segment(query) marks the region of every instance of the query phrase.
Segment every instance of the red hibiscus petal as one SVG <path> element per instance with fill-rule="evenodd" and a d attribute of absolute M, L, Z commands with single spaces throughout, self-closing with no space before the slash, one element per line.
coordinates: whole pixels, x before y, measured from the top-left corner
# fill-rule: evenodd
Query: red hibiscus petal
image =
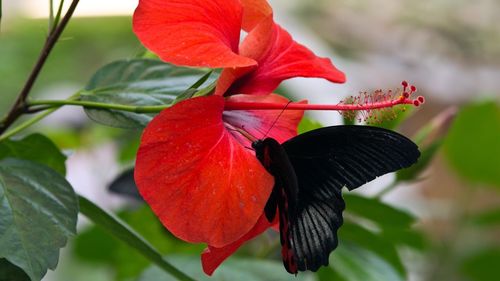
<path fill-rule="evenodd" d="M 262 21 L 248 35 L 240 47 L 240 54 L 258 61 L 258 67 L 243 73 L 240 69 L 224 69 L 221 75 L 218 86 L 217 94 L 225 93 L 225 95 L 238 94 L 268 94 L 275 90 L 283 80 L 295 77 L 312 77 L 323 78 L 333 82 L 340 83 L 345 82 L 345 77 L 344 73 L 340 71 L 331 63 L 330 59 L 317 57 L 316 55 L 304 46 L 294 41 L 288 32 L 272 21 L 270 17 Z"/>
<path fill-rule="evenodd" d="M 201 256 L 202 265 L 204 272 L 208 275 L 212 275 L 219 265 L 230 256 L 247 241 L 252 239 L 259 235 L 274 225 L 277 225 L 278 221 L 278 216 L 276 216 L 275 221 L 271 224 L 263 214 L 257 222 L 253 228 L 246 234 L 238 240 L 226 246 L 221 248 L 217 248 L 209 245 L 203 252 Z"/>
<path fill-rule="evenodd" d="M 243 22 L 242 26 L 245 31 L 250 31 L 256 26 L 264 19 L 269 16 L 273 14 L 273 10 L 266 0 L 241 0 L 243 7 Z"/>
<path fill-rule="evenodd" d="M 158 55 L 163 60 L 174 64 L 187 66 L 220 67 L 240 67 L 256 65 L 255 61 L 249 58 L 238 55 L 238 47 L 242 22 L 243 10 L 240 2 L 236 0 L 140 0 L 133 18 L 133 28 L 140 41 L 149 49 Z"/>
<path fill-rule="evenodd" d="M 253 153 L 245 148 L 225 129 L 222 119 L 224 100 L 221 96 L 211 96 L 185 100 L 163 111 L 150 122 L 143 134 L 136 162 L 135 177 L 140 193 L 166 228 L 176 236 L 186 241 L 196 243 L 201 241 L 219 248 L 236 241 L 252 228 L 260 216 L 272 189 L 274 180 L 272 176 L 266 172 Z"/>
<path fill-rule="evenodd" d="M 230 111 L 226 110 L 223 114 L 223 118 L 225 122 L 229 123 L 234 127 L 241 128 L 255 137 L 259 139 L 270 137 L 276 139 L 280 144 L 297 135 L 297 128 L 305 112 L 301 110 L 233 110 Z M 255 102 L 274 103 L 283 104 L 283 109 L 285 109 L 289 100 L 277 94 L 270 94 L 265 96 L 249 95 L 234 95 L 227 98 L 227 101 L 236 102 Z M 232 132 L 237 139 L 245 146 L 251 146 L 251 142 L 236 132 Z M 305 100 L 300 103 L 306 103 Z"/>

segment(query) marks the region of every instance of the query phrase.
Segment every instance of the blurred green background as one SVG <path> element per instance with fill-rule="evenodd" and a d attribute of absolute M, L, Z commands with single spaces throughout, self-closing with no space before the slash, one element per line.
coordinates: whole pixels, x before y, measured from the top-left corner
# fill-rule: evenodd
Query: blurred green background
<path fill-rule="evenodd" d="M 412 80 L 428 102 L 395 127 L 410 137 L 424 136 L 419 144 L 425 149 L 429 162 L 416 173 L 418 180 L 406 181 L 382 196 L 382 201 L 394 207 L 387 210 L 374 197 L 392 178 L 378 181 L 360 192 L 372 200 L 361 202 L 357 195 L 347 201 L 347 211 L 353 221 L 366 218 L 366 210 L 374 210 L 372 219 L 379 226 L 362 228 L 354 224 L 345 226 L 345 246 L 337 250 L 331 258 L 332 266 L 323 270 L 317 275 L 300 274 L 298 280 L 453 280 L 475 281 L 498 280 L 500 273 L 500 73 L 500 2 L 493 0 L 466 1 L 462 0 L 413 1 L 381 0 L 349 0 L 287 1 L 271 1 L 278 21 L 288 29 L 296 39 L 325 56 L 331 56 L 338 67 L 345 71 L 349 80 L 347 84 L 331 88 L 323 81 L 306 82 L 302 79 L 285 84 L 285 89 L 298 98 L 305 96 L 299 84 L 310 83 L 306 94 L 314 93 L 316 101 L 327 103 L 362 90 L 397 87 L 402 79 Z M 164 253 L 173 255 L 174 263 L 189 267 L 193 259 L 186 259 L 185 255 L 197 257 L 203 246 L 179 242 L 165 231 L 142 203 L 123 199 L 107 192 L 106 187 L 121 171 L 131 166 L 140 132 L 112 129 L 91 123 L 78 107 L 60 112 L 32 129 L 47 135 L 70 155 L 68 163 L 68 178 L 78 191 L 117 213 Z M 82 88 L 97 69 L 114 60 L 135 57 L 144 51 L 131 30 L 131 9 L 126 16 L 87 16 L 73 19 L 49 59 L 33 90 L 33 97 L 65 98 Z M 153 269 L 143 272 L 150 264 L 126 246 L 82 220 L 78 235 L 64 252 L 57 270 L 48 274 L 43 280 L 161 280 L 160 274 Z M 37 57 L 47 32 L 47 19 L 33 17 L 33 12 L 25 12 L 25 8 L 35 1 L 20 1 L 16 4 L 3 1 L 4 8 L 0 36 L 0 115 L 4 114 L 19 92 Z M 225 267 L 227 271 L 245 268 L 241 274 L 245 280 L 297 280 L 294 276 L 261 277 L 251 274 L 281 270 L 275 235 L 270 233 L 238 252 L 240 259 L 235 259 Z M 338 122 L 329 117 L 312 115 L 313 119 L 325 124 Z M 234 273 L 223 272 L 217 280 L 235 280 Z M 407 224 L 412 226 L 412 232 L 393 231 Z M 303 131 L 314 127 L 315 122 L 303 123 Z"/>

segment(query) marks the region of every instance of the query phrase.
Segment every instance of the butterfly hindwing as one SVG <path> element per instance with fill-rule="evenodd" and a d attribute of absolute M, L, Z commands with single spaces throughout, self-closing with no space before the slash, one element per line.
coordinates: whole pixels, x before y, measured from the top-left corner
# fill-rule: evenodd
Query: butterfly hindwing
<path fill-rule="evenodd" d="M 420 154 L 416 145 L 405 137 L 397 133 L 380 128 L 365 126 L 334 126 L 319 129 L 297 136 L 284 143 L 283 146 L 294 169 L 298 182 L 299 189 L 297 203 L 295 209 L 295 220 L 290 222 L 291 243 L 297 259 L 298 267 L 300 271 L 308 270 L 317 271 L 321 265 L 327 265 L 329 255 L 338 245 L 337 231 L 343 223 L 342 212 L 345 206 L 340 190 L 345 186 L 350 190 L 354 189 L 368 182 L 381 175 L 407 167 L 415 163 Z"/>

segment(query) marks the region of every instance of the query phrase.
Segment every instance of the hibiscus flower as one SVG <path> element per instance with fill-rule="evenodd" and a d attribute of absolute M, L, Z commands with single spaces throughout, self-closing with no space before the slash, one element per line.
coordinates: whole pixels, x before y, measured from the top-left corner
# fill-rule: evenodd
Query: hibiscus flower
<path fill-rule="evenodd" d="M 330 59 L 318 57 L 304 46 L 294 41 L 288 32 L 274 22 L 271 6 L 264 0 L 141 0 L 134 15 L 133 22 L 134 31 L 142 43 L 164 61 L 178 65 L 199 67 L 224 68 L 215 91 L 219 95 L 242 94 L 268 94 L 277 88 L 280 82 L 286 79 L 296 77 L 311 77 L 324 78 L 330 81 L 340 83 L 345 82 L 345 75 L 334 67 Z M 248 34 L 240 44 L 241 30 L 247 30 Z"/>
<path fill-rule="evenodd" d="M 339 83 L 346 81 L 344 74 L 333 66 L 329 59 L 317 57 L 313 52 L 293 40 L 289 33 L 274 22 L 271 8 L 265 0 L 140 0 L 133 19 L 134 31 L 143 44 L 165 61 L 177 65 L 197 67 L 223 68 L 214 93 L 210 96 L 187 99 L 163 111 L 150 122 L 143 134 L 136 162 L 135 179 L 141 194 L 167 229 L 179 238 L 192 243 L 207 243 L 208 247 L 202 255 L 203 268 L 207 274 L 211 274 L 221 262 L 247 241 L 277 223 L 268 221 L 262 213 L 274 185 L 274 180 L 256 158 L 249 139 L 254 138 L 271 137 L 281 143 L 297 134 L 297 127 L 303 115 L 303 109 L 334 109 L 330 107 L 308 106 L 305 102 L 289 104 L 287 99 L 272 93 L 284 79 L 296 77 L 316 77 Z M 241 30 L 249 32 L 240 44 Z"/>

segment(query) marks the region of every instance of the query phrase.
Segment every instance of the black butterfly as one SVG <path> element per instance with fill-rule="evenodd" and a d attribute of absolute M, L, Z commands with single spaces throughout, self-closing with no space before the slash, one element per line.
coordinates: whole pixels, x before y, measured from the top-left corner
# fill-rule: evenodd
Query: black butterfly
<path fill-rule="evenodd" d="M 415 163 L 420 155 L 418 148 L 411 140 L 395 132 L 380 128 L 367 126 L 332 126 L 311 131 L 297 136 L 280 145 L 276 140 L 269 138 L 253 142 L 252 146 L 255 150 L 257 157 L 263 165 L 275 177 L 275 185 L 265 208 L 265 213 L 268 220 L 273 221 L 278 209 L 283 262 L 287 271 L 294 274 L 306 270 L 317 271 L 321 265 L 328 265 L 329 254 L 338 246 L 337 231 L 343 223 L 342 211 L 346 207 L 340 191 L 344 186 L 352 190 L 384 174 L 408 167 Z"/>

